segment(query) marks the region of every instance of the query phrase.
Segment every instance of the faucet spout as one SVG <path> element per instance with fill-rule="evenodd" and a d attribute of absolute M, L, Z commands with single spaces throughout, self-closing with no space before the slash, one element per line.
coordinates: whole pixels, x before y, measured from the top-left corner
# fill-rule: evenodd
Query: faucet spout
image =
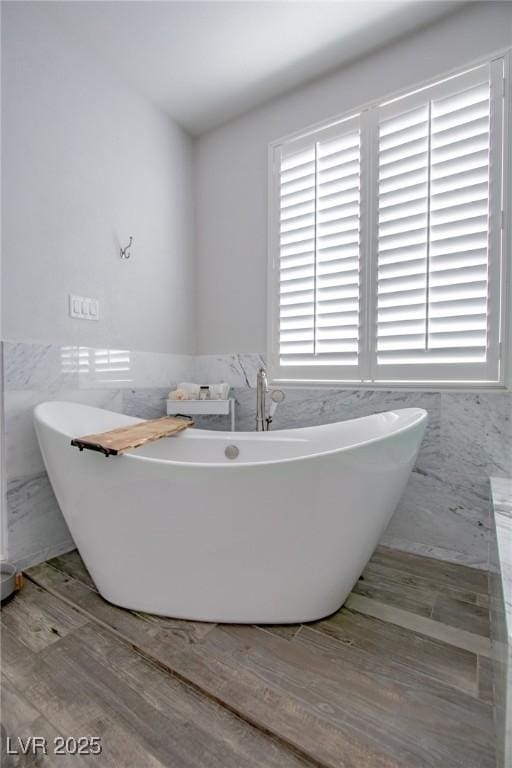
<path fill-rule="evenodd" d="M 256 431 L 266 431 L 267 427 L 266 416 L 266 394 L 268 391 L 268 381 L 266 372 L 264 368 L 259 368 L 257 375 L 256 409 Z"/>

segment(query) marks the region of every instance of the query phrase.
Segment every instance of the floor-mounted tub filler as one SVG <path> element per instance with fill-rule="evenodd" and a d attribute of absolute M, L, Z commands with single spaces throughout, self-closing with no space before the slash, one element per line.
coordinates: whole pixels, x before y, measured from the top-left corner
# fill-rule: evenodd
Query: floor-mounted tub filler
<path fill-rule="evenodd" d="M 190 430 L 112 458 L 70 447 L 71 438 L 136 423 L 141 420 L 73 402 L 49 402 L 38 405 L 34 413 L 36 432 L 53 489 L 77 547 L 103 598 L 121 607 L 184 619 L 244 623 L 301 623 L 334 613 L 343 603 L 364 568 L 394 512 L 412 470 L 425 429 L 427 414 L 423 409 L 409 408 L 322 426 L 258 433 Z"/>

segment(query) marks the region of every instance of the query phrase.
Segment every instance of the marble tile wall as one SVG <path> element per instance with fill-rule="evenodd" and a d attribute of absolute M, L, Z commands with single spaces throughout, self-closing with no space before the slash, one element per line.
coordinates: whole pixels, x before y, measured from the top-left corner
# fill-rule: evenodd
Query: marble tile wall
<path fill-rule="evenodd" d="M 489 584 L 492 652 L 494 675 L 495 717 L 497 736 L 497 768 L 508 768 L 512 763 L 512 478 L 491 477 L 492 505 L 492 526 L 489 551 Z"/>
<path fill-rule="evenodd" d="M 46 399 L 65 399 L 94 404 L 146 419 L 165 414 L 165 400 L 171 384 L 182 379 L 203 382 L 228 381 L 237 402 L 237 429 L 254 430 L 256 372 L 265 361 L 262 354 L 181 356 L 83 348 L 4 343 L 8 510 L 10 558 L 27 565 L 70 547 L 69 536 L 46 476 L 32 426 L 31 412 L 34 405 Z M 413 406 L 424 407 L 429 413 L 429 423 L 415 468 L 403 498 L 384 537 L 383 543 L 406 550 L 486 569 L 489 526 L 489 475 L 512 475 L 512 396 L 508 393 L 472 393 L 343 389 L 333 388 L 286 388 L 286 399 L 276 412 L 273 428 L 286 428 L 327 423 L 395 408 Z M 199 426 L 216 429 L 228 429 L 226 417 L 206 417 L 196 420 Z"/>
<path fill-rule="evenodd" d="M 8 558 L 22 568 L 69 550 L 73 544 L 47 477 L 32 423 L 32 411 L 36 404 L 49 400 L 74 401 L 121 412 L 135 413 L 137 400 L 136 387 L 144 391 L 151 387 L 153 400 L 155 388 L 162 387 L 163 398 L 176 382 L 190 377 L 193 360 L 190 356 L 158 354 L 136 351 L 4 342 L 2 346 L 4 377 L 4 423 Z M 161 415 L 161 407 L 154 410 L 155 415 Z"/>
<path fill-rule="evenodd" d="M 286 401 L 277 408 L 273 428 L 286 428 L 327 423 L 401 407 L 424 407 L 429 413 L 429 423 L 416 465 L 403 498 L 384 536 L 383 543 L 400 549 L 486 569 L 490 520 L 489 511 L 490 487 L 488 478 L 492 475 L 512 476 L 512 394 L 504 392 L 428 392 L 416 390 L 353 390 L 334 388 L 286 388 Z M 195 380 L 226 380 L 232 385 L 237 404 L 237 429 L 254 429 L 255 396 L 254 389 L 257 369 L 265 360 L 261 354 L 245 355 L 206 355 L 195 357 Z M 228 429 L 226 417 L 210 417 L 199 424 L 211 428 Z"/>

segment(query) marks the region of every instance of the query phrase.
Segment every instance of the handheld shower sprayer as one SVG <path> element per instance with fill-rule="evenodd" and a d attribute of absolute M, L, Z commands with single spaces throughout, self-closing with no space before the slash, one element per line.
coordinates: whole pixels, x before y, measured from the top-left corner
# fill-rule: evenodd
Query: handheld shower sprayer
<path fill-rule="evenodd" d="M 281 390 L 273 390 L 271 394 L 271 399 L 272 401 L 270 406 L 269 413 L 270 418 L 273 417 L 277 409 L 278 405 L 282 403 L 285 399 L 285 393 Z"/>

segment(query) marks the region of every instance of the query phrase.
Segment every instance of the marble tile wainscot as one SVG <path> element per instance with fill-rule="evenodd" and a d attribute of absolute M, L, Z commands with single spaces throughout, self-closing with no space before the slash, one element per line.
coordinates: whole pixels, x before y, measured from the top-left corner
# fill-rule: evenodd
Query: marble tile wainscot
<path fill-rule="evenodd" d="M 11 558 L 25 567 L 67 550 L 73 545 L 46 476 L 32 426 L 32 408 L 39 402 L 51 399 L 74 400 L 150 419 L 165 413 L 165 399 L 171 385 L 178 380 L 228 381 L 237 400 L 237 430 L 253 430 L 255 417 L 255 386 L 257 369 L 266 362 L 262 354 L 201 355 L 193 356 L 96 349 L 85 347 L 4 342 L 4 373 L 9 545 Z M 512 396 L 508 393 L 476 393 L 382 390 L 356 390 L 333 388 L 286 388 L 287 399 L 276 411 L 274 428 L 289 428 L 327 423 L 401 407 L 422 406 L 429 412 L 429 426 L 417 462 L 403 498 L 383 538 L 383 543 L 398 549 L 485 569 L 490 526 L 489 507 L 489 475 L 512 475 Z M 197 420 L 198 426 L 214 429 L 229 429 L 225 417 L 209 417 Z"/>
<path fill-rule="evenodd" d="M 277 408 L 273 426 L 280 429 L 321 424 L 362 416 L 395 408 L 424 407 L 429 413 L 429 423 L 416 465 L 403 498 L 386 532 L 382 543 L 403 550 L 483 569 L 487 568 L 488 542 L 490 526 L 489 504 L 490 498 L 489 477 L 493 475 L 512 475 L 512 394 L 508 392 L 451 392 L 443 391 L 322 388 L 284 388 L 287 400 Z M 263 354 L 202 355 L 195 356 L 194 380 L 225 380 L 232 386 L 237 403 L 237 430 L 253 430 L 255 418 L 255 385 L 257 369 L 266 362 Z M 197 425 L 214 429 L 229 429 L 225 417 L 210 417 Z"/>
<path fill-rule="evenodd" d="M 4 420 L 6 464 L 8 558 L 21 569 L 72 549 L 74 545 L 48 480 L 32 423 L 32 411 L 37 404 L 49 400 L 74 401 L 115 411 L 130 413 L 139 410 L 133 387 L 146 394 L 151 393 L 145 404 L 146 416 L 158 415 L 170 387 L 177 381 L 190 378 L 192 371 L 192 357 L 185 355 L 152 353 L 130 350 L 118 350 L 69 345 L 3 342 L 2 347 L 4 378 Z M 155 391 L 162 393 L 155 401 Z"/>

